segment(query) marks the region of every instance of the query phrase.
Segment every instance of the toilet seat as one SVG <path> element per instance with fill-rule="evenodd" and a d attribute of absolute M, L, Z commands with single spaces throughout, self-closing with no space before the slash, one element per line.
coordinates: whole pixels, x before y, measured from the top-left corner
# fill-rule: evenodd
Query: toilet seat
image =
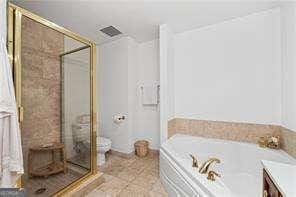
<path fill-rule="evenodd" d="M 74 123 L 76 124 L 72 124 L 72 132 L 73 138 L 75 142 L 82 142 L 86 141 L 89 142 L 90 134 L 90 124 L 86 124 Z"/>
<path fill-rule="evenodd" d="M 104 147 L 112 145 L 111 144 L 111 140 L 103 137 L 98 137 L 97 140 L 97 147 Z"/>

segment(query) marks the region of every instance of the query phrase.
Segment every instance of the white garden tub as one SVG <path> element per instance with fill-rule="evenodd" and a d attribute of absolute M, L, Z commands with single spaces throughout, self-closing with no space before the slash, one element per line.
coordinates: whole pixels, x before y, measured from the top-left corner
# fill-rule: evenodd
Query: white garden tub
<path fill-rule="evenodd" d="M 296 160 L 281 150 L 274 150 L 265 148 L 261 148 L 254 144 L 206 138 L 183 135 L 177 134 L 172 137 L 161 146 L 160 153 L 160 174 L 161 180 L 165 187 L 170 197 L 177 196 L 194 196 L 237 197 L 257 197 L 262 196 L 262 171 L 261 160 L 268 160 L 292 164 L 296 164 Z M 216 157 L 220 159 L 221 163 L 210 166 L 210 170 L 214 170 L 221 174 L 221 178 L 217 178 L 214 182 L 207 179 L 206 174 L 200 174 L 197 169 L 192 167 L 192 161 L 189 153 L 197 156 L 199 166 L 210 157 Z"/>

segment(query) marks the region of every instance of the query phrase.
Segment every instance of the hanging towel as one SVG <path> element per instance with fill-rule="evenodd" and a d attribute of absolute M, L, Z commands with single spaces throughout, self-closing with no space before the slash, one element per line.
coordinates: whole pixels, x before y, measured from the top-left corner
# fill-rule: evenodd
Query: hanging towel
<path fill-rule="evenodd" d="M 145 105 L 157 105 L 158 103 L 158 90 L 157 86 L 152 86 L 152 85 L 150 86 L 142 86 L 142 104 Z"/>
<path fill-rule="evenodd" d="M 6 46 L 6 8 L 7 4 L 6 0 L 0 0 L 0 187 L 5 188 L 14 187 L 18 178 L 23 174 L 23 159 L 22 152 L 20 131 L 18 121 L 16 102 L 14 92 L 14 88 L 13 84 L 11 68 L 8 57 Z"/>

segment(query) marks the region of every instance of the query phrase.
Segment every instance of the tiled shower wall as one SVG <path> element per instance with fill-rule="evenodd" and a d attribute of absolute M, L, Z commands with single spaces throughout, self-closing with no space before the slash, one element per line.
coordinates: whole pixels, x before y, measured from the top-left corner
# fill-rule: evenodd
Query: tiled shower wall
<path fill-rule="evenodd" d="M 64 39 L 63 35 L 30 19 L 23 17 L 22 20 L 22 38 L 21 49 L 22 53 L 21 57 L 22 61 L 22 105 L 24 108 L 24 120 L 21 126 L 22 143 L 24 156 L 25 171 L 27 170 L 28 160 L 28 149 L 32 147 L 60 141 L 60 91 L 61 82 L 60 77 L 60 65 L 59 54 L 63 52 L 64 48 Z M 34 161 L 34 168 L 43 165 L 48 162 L 51 157 L 42 153 Z"/>
<path fill-rule="evenodd" d="M 291 155 L 296 158 L 296 132 L 286 129 L 280 126 L 274 125 L 255 124 L 247 123 L 240 123 L 228 122 L 216 121 L 200 120 L 190 119 L 174 118 L 168 122 L 168 137 L 170 137 L 177 133 L 181 134 L 185 134 L 197 136 L 222 139 L 245 142 L 253 143 L 257 143 L 258 138 L 262 136 L 269 135 L 281 135 L 281 148 Z"/>

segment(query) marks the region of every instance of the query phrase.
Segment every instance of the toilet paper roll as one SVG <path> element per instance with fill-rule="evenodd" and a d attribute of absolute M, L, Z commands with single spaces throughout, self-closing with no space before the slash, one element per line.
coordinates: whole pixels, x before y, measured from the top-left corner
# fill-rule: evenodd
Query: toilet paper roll
<path fill-rule="evenodd" d="M 115 115 L 113 118 L 113 122 L 117 124 L 118 124 L 122 123 L 125 119 L 125 116 L 123 115 Z"/>

